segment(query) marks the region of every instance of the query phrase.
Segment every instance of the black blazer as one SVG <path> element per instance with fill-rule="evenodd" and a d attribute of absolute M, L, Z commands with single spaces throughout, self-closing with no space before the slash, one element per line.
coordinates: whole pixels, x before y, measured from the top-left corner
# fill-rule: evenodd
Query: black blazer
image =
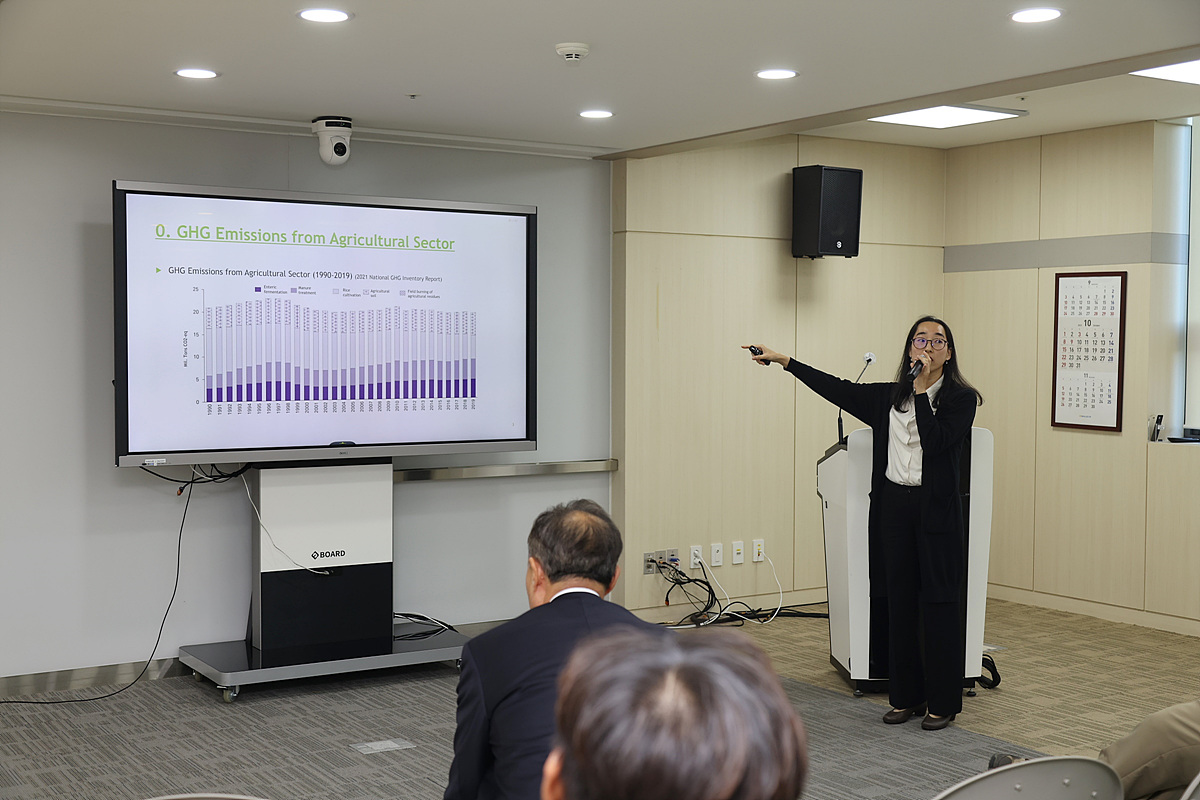
<path fill-rule="evenodd" d="M 948 536 L 943 546 L 934 548 L 934 554 L 940 553 L 945 556 L 929 564 L 931 574 L 922 575 L 923 594 L 933 602 L 948 602 L 957 598 L 962 579 L 964 529 L 959 491 L 961 446 L 973 423 L 978 401 L 974 391 L 944 384 L 937 397 L 938 407 L 935 415 L 926 394 L 914 396 L 916 419 L 922 449 L 921 524 L 923 536 Z M 891 405 L 896 383 L 858 384 L 832 376 L 792 359 L 786 369 L 817 393 L 871 427 L 873 440 L 871 494 L 876 498 L 886 478 Z M 879 541 L 880 520 L 878 505 L 872 501 L 869 511 L 868 532 L 870 546 L 874 552 L 881 552 Z M 886 596 L 886 583 L 877 566 L 882 560 L 872 558 L 871 596 Z"/>
<path fill-rule="evenodd" d="M 641 620 L 624 608 L 588 593 L 571 592 L 536 608 L 467 642 L 462 653 L 462 669 L 457 690 L 457 725 L 454 736 L 454 756 L 444 800 L 489 800 L 499 798 L 534 800 L 539 797 L 542 766 L 552 746 L 557 679 L 577 641 L 592 633 L 614 625 L 636 626 L 657 632 L 665 629 Z"/>

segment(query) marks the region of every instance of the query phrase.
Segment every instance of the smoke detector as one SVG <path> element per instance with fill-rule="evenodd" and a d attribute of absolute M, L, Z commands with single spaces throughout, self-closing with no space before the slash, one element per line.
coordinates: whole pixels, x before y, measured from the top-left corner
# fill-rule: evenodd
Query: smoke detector
<path fill-rule="evenodd" d="M 588 44 L 575 42 L 557 44 L 555 48 L 557 53 L 568 63 L 578 63 L 588 55 L 590 49 Z"/>

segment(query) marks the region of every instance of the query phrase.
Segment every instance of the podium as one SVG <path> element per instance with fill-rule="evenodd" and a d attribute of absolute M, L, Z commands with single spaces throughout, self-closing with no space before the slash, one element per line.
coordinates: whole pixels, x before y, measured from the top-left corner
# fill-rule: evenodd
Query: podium
<path fill-rule="evenodd" d="M 872 553 L 867 537 L 872 468 L 872 432 L 869 427 L 853 431 L 845 440 L 831 447 L 817 463 L 817 491 L 822 503 L 829 615 L 830 662 L 857 693 L 887 691 L 888 668 L 886 598 L 870 598 L 871 559 L 882 559 L 882 553 Z M 963 687 L 972 687 L 982 674 L 983 636 L 992 509 L 994 438 L 989 430 L 973 426 L 962 448 L 960 492 L 964 517 L 966 566 L 962 600 L 964 632 Z M 879 561 L 875 570 L 882 575 Z"/>

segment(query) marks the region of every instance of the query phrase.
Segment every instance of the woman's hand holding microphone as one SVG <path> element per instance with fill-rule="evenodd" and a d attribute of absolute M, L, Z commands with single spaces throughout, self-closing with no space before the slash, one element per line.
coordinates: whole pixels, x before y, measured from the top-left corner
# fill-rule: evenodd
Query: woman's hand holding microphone
<path fill-rule="evenodd" d="M 918 394 L 925 393 L 928 389 L 935 381 L 931 373 L 930 367 L 932 362 L 932 356 L 928 352 L 922 351 L 918 351 L 915 355 L 911 356 L 912 366 L 915 368 L 918 363 L 922 365 L 913 381 L 913 386 L 914 394 Z"/>

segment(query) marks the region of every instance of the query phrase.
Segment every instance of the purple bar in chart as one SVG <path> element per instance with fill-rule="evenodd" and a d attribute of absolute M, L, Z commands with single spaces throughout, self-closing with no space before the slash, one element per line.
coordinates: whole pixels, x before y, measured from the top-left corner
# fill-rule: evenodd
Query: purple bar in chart
<path fill-rule="evenodd" d="M 224 402 L 223 384 L 223 338 L 224 332 L 223 315 L 219 309 L 214 313 L 211 309 L 206 309 L 206 353 L 209 359 L 206 366 L 210 378 L 213 382 L 215 387 L 215 402 Z"/>
<path fill-rule="evenodd" d="M 213 356 L 212 317 L 212 310 L 205 307 L 203 319 L 205 333 L 204 338 L 204 355 L 206 367 L 205 384 L 205 402 L 210 403 L 214 402 L 213 385 L 213 375 L 211 371 L 211 367 Z"/>

